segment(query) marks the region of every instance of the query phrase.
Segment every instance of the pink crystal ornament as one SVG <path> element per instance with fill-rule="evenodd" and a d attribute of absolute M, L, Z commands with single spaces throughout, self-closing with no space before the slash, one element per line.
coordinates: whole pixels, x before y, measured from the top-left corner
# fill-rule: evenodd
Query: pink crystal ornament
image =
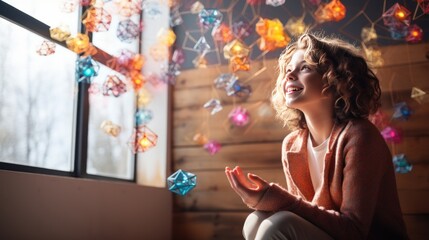
<path fill-rule="evenodd" d="M 429 12 L 429 0 L 417 0 L 418 4 L 423 12 L 424 14 L 428 14 Z"/>
<path fill-rule="evenodd" d="M 51 55 L 55 53 L 56 45 L 56 44 L 50 41 L 44 40 L 41 45 L 39 49 L 36 52 L 41 56 L 46 56 Z"/>
<path fill-rule="evenodd" d="M 382 130 L 381 133 L 384 139 L 388 142 L 396 143 L 400 143 L 402 139 L 402 138 L 398 130 L 390 126 L 388 126 Z"/>
<path fill-rule="evenodd" d="M 120 97 L 119 96 L 127 91 L 125 83 L 119 79 L 119 77 L 115 75 L 109 75 L 103 85 L 103 94 L 104 96 L 108 96 L 112 95 L 116 97 Z"/>
<path fill-rule="evenodd" d="M 235 126 L 239 127 L 243 127 L 249 124 L 250 120 L 250 115 L 248 111 L 244 108 L 240 106 L 238 106 L 231 111 L 228 116 L 230 122 Z"/>
<path fill-rule="evenodd" d="M 209 140 L 208 142 L 204 144 L 204 148 L 210 155 L 214 155 L 221 149 L 221 145 L 218 141 L 214 140 Z"/>

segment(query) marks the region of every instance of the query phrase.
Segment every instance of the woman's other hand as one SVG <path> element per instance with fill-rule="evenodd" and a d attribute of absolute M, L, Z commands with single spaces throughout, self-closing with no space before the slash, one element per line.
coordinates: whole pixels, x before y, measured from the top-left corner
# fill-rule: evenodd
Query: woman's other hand
<path fill-rule="evenodd" d="M 269 188 L 270 184 L 258 176 L 249 172 L 246 177 L 239 166 L 237 166 L 232 170 L 228 167 L 225 168 L 225 172 L 230 184 L 233 189 L 242 199 L 245 204 L 253 209 L 256 206 L 268 188 Z"/>

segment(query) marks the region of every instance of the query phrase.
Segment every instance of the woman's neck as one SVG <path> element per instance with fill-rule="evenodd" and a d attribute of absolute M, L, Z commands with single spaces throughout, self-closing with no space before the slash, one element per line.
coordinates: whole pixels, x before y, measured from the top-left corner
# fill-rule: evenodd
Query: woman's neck
<path fill-rule="evenodd" d="M 310 114 L 304 112 L 305 117 L 308 128 L 309 129 L 313 145 L 313 146 L 317 146 L 324 142 L 330 135 L 334 125 L 334 120 L 332 116 L 332 113 L 328 111 L 324 111 L 322 112 L 313 112 Z"/>

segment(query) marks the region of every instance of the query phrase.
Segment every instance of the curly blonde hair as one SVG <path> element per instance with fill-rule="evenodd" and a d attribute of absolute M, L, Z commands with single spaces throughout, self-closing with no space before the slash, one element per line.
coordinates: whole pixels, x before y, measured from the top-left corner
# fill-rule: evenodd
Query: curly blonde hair
<path fill-rule="evenodd" d="M 315 66 L 317 70 L 322 76 L 322 80 L 325 84 L 322 93 L 332 93 L 334 100 L 334 117 L 336 123 L 345 122 L 354 118 L 367 118 L 370 114 L 375 113 L 380 106 L 381 88 L 380 90 L 379 81 L 375 74 L 370 68 L 364 57 L 359 53 L 359 49 L 352 45 L 338 38 L 332 37 L 325 37 L 319 34 L 305 33 L 298 38 L 298 40 L 290 44 L 281 54 L 278 61 L 279 73 L 274 90 L 272 92 L 271 100 L 277 114 L 277 117 L 283 121 L 285 126 L 289 127 L 291 130 L 298 129 L 303 129 L 307 127 L 304 115 L 300 110 L 287 107 L 284 96 L 284 90 L 282 84 L 284 80 L 287 66 L 296 50 L 300 49 L 305 50 L 304 57 L 305 61 L 311 65 Z"/>

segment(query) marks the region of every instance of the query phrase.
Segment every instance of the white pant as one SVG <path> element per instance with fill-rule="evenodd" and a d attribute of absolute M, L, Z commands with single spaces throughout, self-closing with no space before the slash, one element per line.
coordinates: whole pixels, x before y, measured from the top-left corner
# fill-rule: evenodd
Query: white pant
<path fill-rule="evenodd" d="M 271 212 L 253 211 L 247 218 L 244 224 L 243 231 L 243 235 L 246 240 L 267 240 L 271 239 L 276 240 L 290 240 L 295 239 L 304 240 L 302 239 L 332 240 L 333 238 L 323 231 L 311 223 L 294 213 L 287 211 Z"/>

